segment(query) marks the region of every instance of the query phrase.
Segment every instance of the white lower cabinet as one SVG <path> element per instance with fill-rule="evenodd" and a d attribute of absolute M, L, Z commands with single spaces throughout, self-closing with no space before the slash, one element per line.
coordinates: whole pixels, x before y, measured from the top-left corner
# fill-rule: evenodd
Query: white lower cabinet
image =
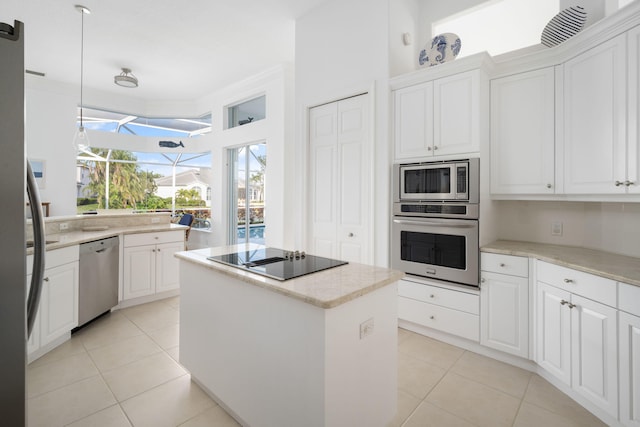
<path fill-rule="evenodd" d="M 480 344 L 508 353 L 525 358 L 529 358 L 529 297 L 528 258 L 486 253 L 481 253 L 480 320 Z"/>
<path fill-rule="evenodd" d="M 477 293 L 454 290 L 431 284 L 402 280 L 398 284 L 398 319 L 410 322 L 474 341 L 479 342 L 479 302 Z"/>
<path fill-rule="evenodd" d="M 178 261 L 174 256 L 175 252 L 184 251 L 184 231 L 170 231 L 165 232 L 133 234 L 124 236 L 123 263 L 123 296 L 124 300 L 150 295 L 179 288 Z"/>
<path fill-rule="evenodd" d="M 46 347 L 69 332 L 78 325 L 78 314 L 79 248 L 78 245 L 46 252 L 45 256 L 46 262 L 46 267 L 43 278 L 43 283 L 38 312 L 34 325 L 32 333 L 27 345 L 28 354 L 32 354 Z M 27 287 L 29 287 L 31 276 L 27 276 Z"/>
<path fill-rule="evenodd" d="M 618 380 L 617 361 L 618 357 L 617 334 L 617 309 L 588 298 L 601 295 L 603 300 L 616 300 L 616 283 L 610 280 L 543 262 L 537 262 L 536 306 L 537 346 L 536 360 L 539 365 L 569 386 L 576 392 L 614 417 L 618 418 Z"/>
<path fill-rule="evenodd" d="M 620 420 L 625 426 L 640 427 L 640 286 L 634 286 L 619 282 L 619 324 L 618 328 L 619 350 L 620 410 Z"/>

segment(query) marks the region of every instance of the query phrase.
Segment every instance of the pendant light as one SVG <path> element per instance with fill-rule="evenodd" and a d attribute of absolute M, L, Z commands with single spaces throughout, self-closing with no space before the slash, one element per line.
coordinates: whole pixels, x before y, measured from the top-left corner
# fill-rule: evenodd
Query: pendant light
<path fill-rule="evenodd" d="M 83 118 L 83 77 L 84 55 L 84 15 L 91 13 L 90 9 L 81 5 L 75 5 L 76 10 L 81 13 L 81 52 L 80 59 L 81 57 L 80 66 L 80 124 L 75 135 L 73 142 L 76 151 L 87 151 L 90 145 L 88 136 L 84 127 Z"/>

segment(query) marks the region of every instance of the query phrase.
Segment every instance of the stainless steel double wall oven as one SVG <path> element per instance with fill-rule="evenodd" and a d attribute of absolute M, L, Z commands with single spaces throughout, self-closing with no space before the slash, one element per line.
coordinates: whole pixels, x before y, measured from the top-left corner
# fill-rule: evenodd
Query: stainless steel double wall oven
<path fill-rule="evenodd" d="M 479 278 L 479 158 L 463 160 L 401 164 L 394 165 L 392 239 L 392 267 L 412 275 L 421 276 L 465 285 L 477 287 Z"/>

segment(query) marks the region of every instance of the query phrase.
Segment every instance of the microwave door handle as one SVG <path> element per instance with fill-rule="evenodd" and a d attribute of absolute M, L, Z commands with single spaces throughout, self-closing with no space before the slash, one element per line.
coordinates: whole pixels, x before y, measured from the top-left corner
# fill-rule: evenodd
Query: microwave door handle
<path fill-rule="evenodd" d="M 393 222 L 398 224 L 411 225 L 422 225 L 441 226 L 445 226 L 453 228 L 473 228 L 476 226 L 473 224 L 461 224 L 445 222 L 422 221 L 418 221 L 402 220 L 394 219 Z"/>

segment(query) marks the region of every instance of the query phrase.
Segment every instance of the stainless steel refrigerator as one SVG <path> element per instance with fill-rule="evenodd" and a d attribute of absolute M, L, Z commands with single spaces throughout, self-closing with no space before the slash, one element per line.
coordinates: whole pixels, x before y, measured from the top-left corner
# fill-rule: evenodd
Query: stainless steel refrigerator
<path fill-rule="evenodd" d="M 13 24 L 0 23 L 0 231 L 0 415 L 3 425 L 12 426 L 26 425 L 26 345 L 29 331 L 33 325 L 38 305 L 44 267 L 44 230 L 39 198 L 36 184 L 27 162 L 24 129 L 25 125 L 24 56 L 24 24 L 15 20 Z M 26 282 L 26 209 L 28 201 L 33 218 L 29 222 L 34 228 L 34 255 L 33 280 L 28 288 Z"/>

